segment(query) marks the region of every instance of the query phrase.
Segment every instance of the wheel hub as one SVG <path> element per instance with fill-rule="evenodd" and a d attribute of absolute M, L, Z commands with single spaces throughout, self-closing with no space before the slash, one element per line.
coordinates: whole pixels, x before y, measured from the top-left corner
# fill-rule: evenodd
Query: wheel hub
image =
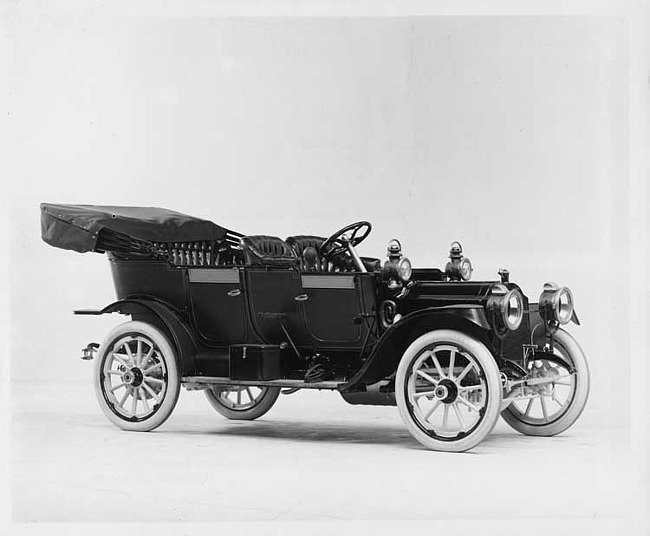
<path fill-rule="evenodd" d="M 451 380 L 445 378 L 438 383 L 434 392 L 436 397 L 442 402 L 448 404 L 453 403 L 456 399 L 458 395 L 458 388 L 455 383 Z"/>
<path fill-rule="evenodd" d="M 141 385 L 144 377 L 142 371 L 138 368 L 135 367 L 131 369 L 126 371 L 122 375 L 122 381 L 126 384 L 133 387 L 137 387 Z"/>

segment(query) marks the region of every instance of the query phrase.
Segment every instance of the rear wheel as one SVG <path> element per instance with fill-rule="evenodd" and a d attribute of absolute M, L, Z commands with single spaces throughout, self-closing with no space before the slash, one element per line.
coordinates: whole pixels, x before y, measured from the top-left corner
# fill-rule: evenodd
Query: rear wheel
<path fill-rule="evenodd" d="M 502 413 L 503 418 L 512 428 L 526 435 L 541 436 L 552 436 L 560 433 L 572 426 L 582 413 L 588 398 L 590 381 L 588 366 L 584 353 L 573 337 L 560 328 L 554 335 L 554 353 L 572 366 L 574 370 L 571 374 L 566 368 L 541 358 L 541 366 L 533 369 L 533 376 L 543 378 L 553 378 L 555 381 L 525 388 L 526 399 L 513 401 Z M 537 344 L 544 343 L 540 339 Z"/>
<path fill-rule="evenodd" d="M 242 386 L 238 385 L 229 385 L 225 386 L 214 386 L 205 390 L 206 397 L 214 409 L 226 418 L 234 420 L 253 420 L 258 418 L 268 412 L 275 403 L 280 393 L 280 388 L 275 387 Z"/>
<path fill-rule="evenodd" d="M 110 332 L 100 347 L 95 365 L 94 384 L 96 395 L 101 409 L 111 422 L 122 429 L 133 431 L 150 431 L 161 425 L 171 414 L 179 397 L 180 381 L 175 353 L 167 338 L 159 329 L 148 323 L 137 321 L 131 321 L 118 326 Z"/>
<path fill-rule="evenodd" d="M 398 408 L 403 421 L 414 438 L 429 449 L 456 452 L 469 450 L 483 440 L 493 428 L 499 416 L 502 390 L 498 368 L 490 351 L 481 343 L 468 335 L 453 330 L 436 330 L 419 337 L 407 348 L 400 361 L 396 377 L 396 396 Z"/>

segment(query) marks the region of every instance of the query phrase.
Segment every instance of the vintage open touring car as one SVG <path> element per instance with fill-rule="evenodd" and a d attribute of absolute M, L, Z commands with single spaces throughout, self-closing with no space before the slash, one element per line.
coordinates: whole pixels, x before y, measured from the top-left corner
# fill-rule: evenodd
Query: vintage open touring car
<path fill-rule="evenodd" d="M 360 220 L 326 237 L 296 235 L 283 239 L 263 235 L 245 236 L 209 221 L 158 208 L 41 204 L 42 239 L 50 245 L 79 252 L 107 253 L 118 300 L 100 309 L 74 311 L 78 314 L 97 315 L 117 312 L 132 318 L 109 332 L 102 344 L 90 343 L 83 350 L 83 359 L 95 359 L 94 385 L 99 405 L 110 421 L 125 430 L 148 431 L 160 426 L 173 411 L 182 385 L 189 390 L 203 390 L 214 409 L 229 419 L 255 419 L 265 414 L 280 396 L 301 389 L 336 390 L 350 404 L 396 405 L 409 433 L 428 449 L 463 452 L 475 446 L 491 432 L 500 414 L 519 433 L 549 437 L 570 428 L 584 410 L 589 390 L 589 373 L 585 356 L 576 341 L 560 326 L 578 322 L 570 289 L 551 283 L 544 284 L 538 303 L 531 303 L 503 269 L 495 281 L 471 281 L 472 266 L 458 242 L 452 243 L 446 268 L 412 268 L 397 239 L 389 240 L 386 261 L 360 256 L 356 249 L 371 231 L 370 223 Z"/>

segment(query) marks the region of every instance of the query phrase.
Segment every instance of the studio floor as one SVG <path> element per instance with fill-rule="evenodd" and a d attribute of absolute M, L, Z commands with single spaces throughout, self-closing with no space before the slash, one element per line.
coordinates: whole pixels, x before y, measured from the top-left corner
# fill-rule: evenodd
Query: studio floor
<path fill-rule="evenodd" d="M 123 433 L 107 421 L 97 405 L 90 382 L 62 382 L 43 384 L 16 382 L 12 386 L 12 522 L 200 522 L 476 519 L 547 518 L 625 520 L 630 516 L 627 482 L 630 478 L 629 434 L 624 430 L 605 430 L 579 421 L 569 432 L 554 438 L 525 437 L 513 431 L 501 420 L 489 438 L 469 453 L 449 454 L 426 451 L 403 428 L 396 408 L 349 406 L 336 393 L 303 391 L 282 397 L 268 414 L 256 422 L 229 422 L 214 412 L 200 392 L 183 391 L 173 416 L 154 433 Z"/>

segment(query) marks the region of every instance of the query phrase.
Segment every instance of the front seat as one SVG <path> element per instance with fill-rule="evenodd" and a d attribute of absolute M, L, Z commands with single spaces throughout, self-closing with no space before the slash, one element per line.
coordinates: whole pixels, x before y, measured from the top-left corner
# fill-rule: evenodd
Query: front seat
<path fill-rule="evenodd" d="M 245 258 L 246 265 L 257 266 L 293 267 L 299 265 L 299 259 L 292 247 L 278 237 L 262 235 L 243 236 L 241 243 Z"/>
<path fill-rule="evenodd" d="M 285 242 L 292 247 L 299 259 L 299 263 L 300 269 L 304 271 L 341 272 L 356 272 L 357 268 L 352 258 L 346 253 L 339 255 L 333 262 L 329 262 L 325 257 L 319 255 L 313 267 L 308 266 L 305 261 L 304 254 L 306 249 L 312 247 L 318 253 L 320 248 L 326 239 L 322 237 L 307 235 L 288 236 Z M 360 257 L 369 273 L 381 270 L 381 263 L 379 259 L 364 257 Z"/>
<path fill-rule="evenodd" d="M 290 236 L 286 239 L 286 243 L 292 247 L 299 259 L 299 265 L 301 270 L 305 271 L 310 269 L 305 260 L 304 255 L 306 248 L 313 248 L 317 253 L 318 257 L 312 269 L 317 272 L 324 271 L 328 271 L 328 263 L 322 256 L 318 255 L 319 249 L 326 239 L 321 237 L 306 235 Z"/>

